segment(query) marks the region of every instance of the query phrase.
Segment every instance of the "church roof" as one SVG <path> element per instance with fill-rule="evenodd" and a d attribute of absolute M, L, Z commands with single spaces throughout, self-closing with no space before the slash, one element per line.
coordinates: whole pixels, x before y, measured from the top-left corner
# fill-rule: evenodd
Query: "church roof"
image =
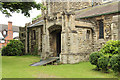
<path fill-rule="evenodd" d="M 88 8 L 76 11 L 76 19 L 86 18 L 98 16 L 103 15 L 115 13 L 120 12 L 120 7 L 119 9 L 120 5 L 120 1 L 116 1 L 118 2 L 113 2 L 100 5 Z"/>
<path fill-rule="evenodd" d="M 1 33 L 4 29 L 8 30 L 8 25 L 4 24 L 0 24 L 0 31 Z M 16 26 L 12 25 L 13 32 L 19 32 L 19 27 L 21 26 Z"/>

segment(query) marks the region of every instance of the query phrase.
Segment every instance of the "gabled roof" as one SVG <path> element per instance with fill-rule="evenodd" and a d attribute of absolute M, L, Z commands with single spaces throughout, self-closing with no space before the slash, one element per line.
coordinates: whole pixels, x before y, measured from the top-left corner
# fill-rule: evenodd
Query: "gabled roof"
<path fill-rule="evenodd" d="M 86 18 L 98 16 L 103 15 L 115 13 L 120 12 L 120 7 L 119 9 L 120 5 L 120 1 L 116 1 L 118 2 L 113 2 L 100 5 L 88 8 L 77 11 L 76 12 L 76 19 Z"/>
<path fill-rule="evenodd" d="M 1 31 L 5 29 L 8 30 L 8 25 L 4 24 L 0 24 L 0 32 L 3 32 Z M 19 27 L 21 26 L 16 26 L 12 25 L 13 32 L 19 32 Z"/>

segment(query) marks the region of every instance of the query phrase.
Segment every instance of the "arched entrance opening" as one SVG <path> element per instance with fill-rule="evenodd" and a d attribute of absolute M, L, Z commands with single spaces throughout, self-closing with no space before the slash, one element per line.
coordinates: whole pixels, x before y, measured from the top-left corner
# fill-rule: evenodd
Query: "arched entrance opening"
<path fill-rule="evenodd" d="M 53 25 L 55 26 L 51 26 L 49 29 L 50 36 L 49 34 L 50 38 L 49 41 L 50 39 L 50 52 L 54 53 L 53 54 L 53 57 L 59 57 L 59 56 L 61 52 L 61 33 L 62 27 L 58 25 Z"/>

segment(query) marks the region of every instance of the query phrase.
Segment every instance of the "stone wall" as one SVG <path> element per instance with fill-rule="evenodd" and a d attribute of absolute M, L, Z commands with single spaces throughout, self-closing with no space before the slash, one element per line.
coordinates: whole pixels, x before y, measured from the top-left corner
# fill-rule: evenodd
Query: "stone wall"
<path fill-rule="evenodd" d="M 89 55 L 92 51 L 93 53 L 93 44 L 92 46 L 93 42 L 92 33 L 93 33 L 91 29 L 87 28 L 77 28 L 79 39 L 78 37 L 79 44 L 79 48 L 78 46 L 79 50 L 79 53 L 81 53 L 83 57 L 83 59 L 81 56 L 81 61 L 84 61 L 85 58 L 85 60 L 89 58 L 88 57 L 87 55 Z"/>
<path fill-rule="evenodd" d="M 89 7 L 90 5 L 91 7 L 91 2 L 83 2 L 77 1 L 79 2 L 72 1 L 74 2 L 71 1 L 69 2 L 48 2 L 44 3 L 46 2 L 42 3 L 47 7 L 47 10 L 42 11 L 43 15 L 45 14 L 49 14 L 49 15 L 54 13 L 61 12 L 67 10 L 72 10 L 73 11 L 78 10 Z"/>
<path fill-rule="evenodd" d="M 118 19 L 118 14 L 110 14 L 112 15 L 108 15 L 96 17 L 88 19 L 86 20 L 89 21 L 94 25 L 93 32 L 94 30 L 93 35 L 93 48 L 94 50 L 92 51 L 99 51 L 101 48 L 107 41 L 112 40 L 119 40 L 119 34 Z M 104 38 L 103 39 L 99 39 L 99 29 L 98 20 L 100 20 L 103 19 L 104 27 Z"/>
<path fill-rule="evenodd" d="M 112 31 L 111 32 L 112 36 L 111 36 L 113 40 L 118 40 L 116 39 L 120 40 L 120 15 L 115 15 L 117 16 L 113 16 L 111 27 Z"/>
<path fill-rule="evenodd" d="M 56 2 L 52 1 L 48 2 L 50 1 L 44 2 L 43 1 L 43 5 L 46 6 L 47 9 L 46 10 L 42 10 L 42 15 L 53 15 L 51 14 L 61 12 L 67 10 L 74 11 L 86 8 L 94 6 L 103 4 L 102 0 L 97 0 L 99 1 L 93 0 L 84 0 L 86 1 L 82 0 L 84 1 L 80 0 L 70 0 L 68 3 L 66 0 L 64 1 L 65 0 L 62 1 L 58 0 L 60 1 L 54 1 Z"/>
<path fill-rule="evenodd" d="M 41 55 L 42 51 L 42 26 L 38 26 L 40 27 L 29 28 L 28 30 L 29 32 L 28 31 L 29 34 L 29 38 L 28 36 L 29 40 L 29 54 L 36 55 Z M 35 31 L 35 32 L 34 33 L 34 31 Z"/>
<path fill-rule="evenodd" d="M 24 44 L 24 48 L 26 45 L 25 46 L 26 41 L 25 43 L 26 37 L 26 31 L 25 27 L 19 27 L 19 37 L 20 41 Z M 25 50 L 26 50 L 26 49 L 25 48 Z"/>

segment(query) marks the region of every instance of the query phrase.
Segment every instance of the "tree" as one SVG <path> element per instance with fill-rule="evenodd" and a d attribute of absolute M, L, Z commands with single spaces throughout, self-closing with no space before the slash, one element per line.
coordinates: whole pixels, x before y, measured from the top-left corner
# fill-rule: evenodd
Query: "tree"
<path fill-rule="evenodd" d="M 33 21 L 37 19 L 43 15 L 40 14 L 38 15 L 34 18 L 32 18 L 32 22 Z"/>
<path fill-rule="evenodd" d="M 15 12 L 24 14 L 24 16 L 30 17 L 30 12 L 29 11 L 35 8 L 38 10 L 42 9 L 46 9 L 45 8 L 41 3 L 37 3 L 33 0 L 32 1 L 34 2 L 18 2 L 18 0 L 14 0 L 14 2 L 10 2 L 8 1 L 10 0 L 6 0 L 9 2 L 4 2 L 0 2 L 2 8 L 0 9 L 3 14 L 7 14 L 5 15 L 9 17 L 10 16 L 12 16 L 10 12 L 13 12 L 11 13 Z M 16 1 L 16 2 L 15 3 L 15 1 Z"/>

